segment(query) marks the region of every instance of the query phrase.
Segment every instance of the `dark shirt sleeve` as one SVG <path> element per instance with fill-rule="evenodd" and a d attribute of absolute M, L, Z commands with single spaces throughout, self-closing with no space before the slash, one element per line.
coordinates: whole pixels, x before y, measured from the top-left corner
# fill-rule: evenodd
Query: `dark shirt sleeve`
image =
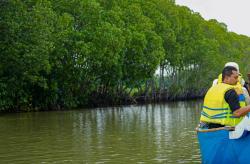
<path fill-rule="evenodd" d="M 239 99 L 237 94 L 235 90 L 233 89 L 231 89 L 226 92 L 224 97 L 226 102 L 229 104 L 230 108 L 232 111 L 233 112 L 238 109 L 240 108 Z"/>

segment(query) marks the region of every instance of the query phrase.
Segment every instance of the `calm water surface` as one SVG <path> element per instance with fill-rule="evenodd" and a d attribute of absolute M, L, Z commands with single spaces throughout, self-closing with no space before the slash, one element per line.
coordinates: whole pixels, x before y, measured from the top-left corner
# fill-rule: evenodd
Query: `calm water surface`
<path fill-rule="evenodd" d="M 61 163 L 174 163 L 200 163 L 200 157 L 196 135 L 194 129 L 198 122 L 200 113 L 201 101 L 190 101 L 186 102 L 178 102 L 154 105 L 132 106 L 109 108 L 88 109 L 73 111 L 48 112 L 0 114 L 0 163 Z"/>

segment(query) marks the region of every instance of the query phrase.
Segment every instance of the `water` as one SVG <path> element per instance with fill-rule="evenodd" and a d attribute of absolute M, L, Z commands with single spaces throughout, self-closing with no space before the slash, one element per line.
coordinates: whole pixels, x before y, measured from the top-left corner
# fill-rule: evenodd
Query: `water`
<path fill-rule="evenodd" d="M 194 130 L 199 120 L 201 101 L 189 101 L 187 102 L 176 102 L 164 104 L 137 106 L 131 106 L 111 108 L 86 109 L 82 110 L 54 112 L 47 112 L 4 114 L 0 115 L 0 163 L 18 163 L 16 164 L 27 163 L 174 163 L 201 163 L 199 150 L 195 132 Z"/>

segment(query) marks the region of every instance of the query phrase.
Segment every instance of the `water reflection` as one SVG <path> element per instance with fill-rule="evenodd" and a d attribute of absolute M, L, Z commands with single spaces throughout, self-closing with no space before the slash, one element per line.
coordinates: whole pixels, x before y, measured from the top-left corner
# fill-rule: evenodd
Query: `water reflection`
<path fill-rule="evenodd" d="M 58 163 L 66 162 L 81 163 L 124 163 L 128 162 L 139 163 L 200 163 L 200 159 L 197 141 L 194 129 L 198 121 L 201 102 L 190 101 L 188 102 L 183 102 L 153 105 L 136 106 L 132 106 L 112 108 L 104 108 L 76 111 L 31 113 L 11 114 L 0 116 L 0 144 L 3 145 L 0 149 L 0 163 Z"/>

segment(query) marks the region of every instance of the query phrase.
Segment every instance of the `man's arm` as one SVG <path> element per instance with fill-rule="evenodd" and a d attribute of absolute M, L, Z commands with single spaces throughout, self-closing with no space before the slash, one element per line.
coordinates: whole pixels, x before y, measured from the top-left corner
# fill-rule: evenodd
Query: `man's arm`
<path fill-rule="evenodd" d="M 238 109 L 233 112 L 233 115 L 238 117 L 245 116 L 249 111 L 250 113 L 250 105 L 244 107 L 242 107 Z"/>
<path fill-rule="evenodd" d="M 239 100 L 238 96 L 235 90 L 233 89 L 228 90 L 225 94 L 225 98 L 224 96 L 226 102 L 229 104 L 230 108 L 233 113 L 233 115 L 238 117 L 243 116 L 245 116 L 249 111 L 250 113 L 250 105 L 249 105 L 245 107 L 240 107 Z"/>

